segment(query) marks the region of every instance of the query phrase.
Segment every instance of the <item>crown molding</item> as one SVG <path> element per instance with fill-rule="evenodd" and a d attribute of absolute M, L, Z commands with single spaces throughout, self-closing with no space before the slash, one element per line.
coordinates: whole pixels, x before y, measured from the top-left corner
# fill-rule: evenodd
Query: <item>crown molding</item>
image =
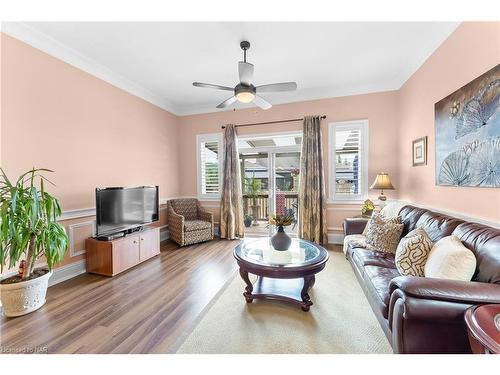
<path fill-rule="evenodd" d="M 1 22 L 1 29 L 2 32 L 52 56 L 112 85 L 167 111 L 175 115 L 177 111 L 174 105 L 166 99 L 152 92 L 146 88 L 132 81 L 74 50 L 43 33 L 22 22 Z"/>

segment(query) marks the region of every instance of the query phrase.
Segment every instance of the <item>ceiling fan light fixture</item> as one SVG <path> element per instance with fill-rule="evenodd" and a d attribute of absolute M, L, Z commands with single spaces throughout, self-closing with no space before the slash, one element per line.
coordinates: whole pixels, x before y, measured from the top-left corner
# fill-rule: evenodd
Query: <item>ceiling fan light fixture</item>
<path fill-rule="evenodd" d="M 252 102 L 255 97 L 255 95 L 253 92 L 247 91 L 242 91 L 240 92 L 239 92 L 235 95 L 238 101 L 242 103 L 248 103 Z"/>

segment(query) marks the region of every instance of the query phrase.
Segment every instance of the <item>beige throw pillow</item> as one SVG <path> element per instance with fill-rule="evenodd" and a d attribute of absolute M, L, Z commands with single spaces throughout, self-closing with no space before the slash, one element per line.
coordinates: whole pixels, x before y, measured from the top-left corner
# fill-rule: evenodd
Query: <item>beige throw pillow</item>
<path fill-rule="evenodd" d="M 379 215 L 374 215 L 367 224 L 368 229 L 367 230 L 366 241 L 368 249 L 391 253 L 395 253 L 398 244 L 400 239 L 403 228 L 403 224 L 394 223 L 393 220 L 400 220 L 400 218 L 392 218 L 388 220 L 384 220 L 384 218 Z"/>
<path fill-rule="evenodd" d="M 428 277 L 455 280 L 470 281 L 474 274 L 476 267 L 476 259 L 472 251 L 467 248 L 463 245 L 458 237 L 452 235 L 443 238 L 436 242 L 430 252 L 424 270 L 425 276 Z"/>
<path fill-rule="evenodd" d="M 426 232 L 422 229 L 418 228 L 408 233 L 398 244 L 395 256 L 395 261 L 396 267 L 401 275 L 408 276 L 413 276 L 424 277 L 424 267 L 427 261 L 428 256 L 433 244 Z"/>
<path fill-rule="evenodd" d="M 377 217 L 382 219 L 385 221 L 393 223 L 400 224 L 401 222 L 401 217 L 396 215 L 397 216 L 389 216 L 385 215 L 381 212 L 379 213 L 373 213 L 372 217 L 369 220 L 362 233 L 363 236 L 366 236 L 368 232 L 368 224 L 372 219 Z"/>

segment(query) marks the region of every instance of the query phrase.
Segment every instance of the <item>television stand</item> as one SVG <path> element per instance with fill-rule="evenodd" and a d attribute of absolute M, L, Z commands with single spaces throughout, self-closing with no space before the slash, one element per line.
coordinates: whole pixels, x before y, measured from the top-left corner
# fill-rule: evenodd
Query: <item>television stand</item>
<path fill-rule="evenodd" d="M 107 241 L 90 238 L 86 239 L 86 272 L 109 276 L 113 276 L 129 269 L 159 254 L 160 252 L 160 232 L 159 228 L 143 228 L 143 230 L 134 232 L 125 236 Z"/>

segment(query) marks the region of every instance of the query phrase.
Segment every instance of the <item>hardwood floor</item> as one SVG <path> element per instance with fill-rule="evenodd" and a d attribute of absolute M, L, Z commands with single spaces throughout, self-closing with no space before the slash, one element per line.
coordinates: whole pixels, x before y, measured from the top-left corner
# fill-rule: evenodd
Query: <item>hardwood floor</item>
<path fill-rule="evenodd" d="M 231 251 L 239 242 L 214 240 L 208 243 L 179 248 L 170 241 L 162 246 L 160 255 L 124 273 L 112 278 L 88 274 L 84 274 L 49 288 L 46 303 L 40 310 L 22 317 L 14 318 L 0 317 L 0 346 L 3 352 L 9 349 L 24 347 L 31 348 L 46 348 L 48 353 L 165 353 L 174 352 L 196 323 L 200 314 L 218 292 L 236 274 L 237 266 Z"/>

